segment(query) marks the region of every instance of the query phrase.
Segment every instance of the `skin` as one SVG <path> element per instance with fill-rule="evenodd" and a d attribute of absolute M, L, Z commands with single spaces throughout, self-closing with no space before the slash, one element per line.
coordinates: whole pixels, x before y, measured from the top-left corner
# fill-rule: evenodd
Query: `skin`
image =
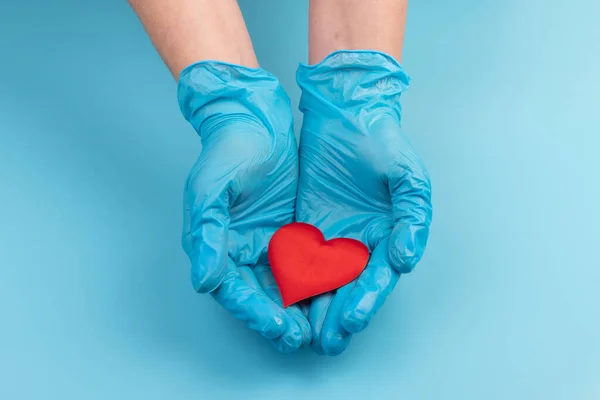
<path fill-rule="evenodd" d="M 401 63 L 408 0 L 311 0 L 309 15 L 309 63 L 314 64 L 320 62 L 329 54 L 337 50 L 377 50 L 389 54 Z"/>
<path fill-rule="evenodd" d="M 312 348 L 319 354 L 338 355 L 346 349 L 353 334 L 363 331 L 394 287 L 400 275 L 398 261 L 394 267 L 389 257 L 388 236 L 369 238 L 368 232 L 353 232 L 351 227 L 346 227 L 345 233 L 334 232 L 332 238 L 347 235 L 354 237 L 366 236 L 362 242 L 381 242 L 380 246 L 370 246 L 371 254 L 369 265 L 357 280 L 335 291 L 318 296 L 310 300 L 308 316 L 313 334 Z M 309 64 L 317 64 L 333 52 L 340 50 L 373 50 L 386 53 L 401 61 L 408 0 L 311 0 L 309 20 Z M 311 165 L 303 164 L 303 159 L 321 167 L 328 157 L 321 157 L 328 145 L 317 145 L 329 141 L 328 132 L 317 132 L 312 140 L 308 135 L 309 144 L 301 156 L 300 183 L 297 206 L 305 205 L 310 214 L 306 215 L 297 207 L 298 219 L 319 225 L 332 213 L 340 207 L 337 198 L 334 208 L 328 209 L 327 188 L 314 188 L 309 177 L 303 177 L 302 172 L 311 169 Z M 372 176 L 373 185 L 363 192 L 353 189 L 349 190 L 348 196 L 358 192 L 370 198 L 371 205 L 381 177 Z M 362 173 L 375 172 L 374 161 L 364 157 L 361 168 Z M 336 177 L 327 176 L 320 179 L 339 186 L 352 181 L 351 176 L 336 182 Z M 353 210 L 351 205 L 360 204 L 361 199 L 343 205 L 343 210 L 365 216 L 365 210 Z M 390 142 L 378 150 L 380 160 Z M 349 151 L 346 147 L 346 153 L 362 153 L 360 147 Z M 320 149 L 314 157 L 308 154 L 314 148 Z M 341 154 L 336 154 L 343 166 L 345 161 Z M 391 146 L 401 154 L 402 146 Z M 385 220 L 389 216 L 385 213 L 378 219 Z M 377 136 L 377 132 L 370 132 L 369 137 Z M 385 180 L 392 181 L 388 175 Z"/>
<path fill-rule="evenodd" d="M 266 248 L 263 239 L 284 224 L 292 222 L 297 181 L 297 152 L 294 134 L 286 131 L 291 123 L 291 110 L 284 94 L 274 95 L 276 83 L 265 74 L 261 86 L 255 82 L 249 89 L 253 91 L 256 101 L 282 108 L 278 115 L 282 126 L 272 127 L 278 140 L 264 140 L 272 133 L 249 116 L 253 112 L 240 110 L 235 114 L 221 114 L 213 108 L 209 120 L 205 120 L 202 129 L 203 148 L 215 151 L 202 151 L 186 182 L 183 245 L 191 260 L 192 285 L 200 293 L 208 293 L 232 315 L 269 340 L 282 352 L 294 351 L 311 340 L 311 331 L 308 321 L 297 306 L 282 309 L 280 295 L 269 267 L 260 257 Z M 197 71 L 211 70 L 224 63 L 251 68 L 259 67 L 241 12 L 235 0 L 129 0 L 174 78 L 185 81 L 179 88 L 178 96 L 187 96 L 186 106 L 195 107 L 195 89 L 185 83 L 186 76 L 181 74 L 185 67 L 203 61 L 219 61 Z M 268 198 L 269 194 L 276 196 L 276 200 L 260 203 L 257 198 Z M 270 186 L 273 178 L 282 184 L 278 189 Z M 225 96 L 219 99 L 228 105 L 232 102 Z M 228 204 L 230 195 L 235 204 Z M 238 177 L 245 177 L 238 185 Z"/>
<path fill-rule="evenodd" d="M 216 60 L 253 68 L 259 66 L 243 17 L 235 0 L 129 0 L 144 26 L 153 43 L 176 80 L 187 65 L 203 60 Z M 386 53 L 401 62 L 408 0 L 310 0 L 309 23 L 309 64 L 317 64 L 328 55 L 338 50 L 374 50 Z M 313 299 L 311 306 L 306 302 L 301 305 L 306 314 L 318 314 L 318 317 L 309 318 L 316 334 L 312 346 L 319 352 L 334 355 L 344 350 L 352 333 L 357 333 L 364 329 L 382 300 L 361 318 L 368 318 L 353 325 L 349 315 L 330 315 L 326 318 L 331 322 L 323 326 L 325 317 L 333 299 L 333 293 Z M 358 306 L 369 299 L 353 296 L 347 301 Z M 329 330 L 334 334 L 321 336 L 319 332 Z M 396 279 L 384 293 L 390 292 Z M 337 339 L 332 341 L 326 338 Z"/>
<path fill-rule="evenodd" d="M 178 78 L 183 68 L 195 62 L 203 60 L 216 60 L 255 68 L 259 66 L 244 20 L 236 0 L 130 0 L 131 5 L 140 19 L 155 47 L 174 77 Z"/>

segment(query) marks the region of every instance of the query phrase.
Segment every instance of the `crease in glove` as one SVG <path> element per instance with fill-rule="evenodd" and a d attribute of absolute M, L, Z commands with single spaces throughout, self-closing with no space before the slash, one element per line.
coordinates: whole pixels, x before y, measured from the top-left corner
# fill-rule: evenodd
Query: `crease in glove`
<path fill-rule="evenodd" d="M 184 222 L 182 236 L 182 244 L 191 261 L 191 279 L 194 289 L 200 293 L 208 293 L 234 317 L 269 340 L 281 352 L 290 352 L 311 341 L 311 331 L 307 320 L 298 308 L 282 309 L 278 289 L 271 286 L 272 274 L 268 265 L 267 248 L 270 238 L 278 228 L 293 221 L 298 177 L 298 159 L 289 99 L 276 78 L 266 71 L 215 61 L 204 61 L 187 66 L 179 77 L 177 94 L 181 112 L 201 137 L 202 150 L 187 179 L 184 192 Z"/>
<path fill-rule="evenodd" d="M 411 272 L 422 257 L 428 238 L 432 216 L 431 187 L 429 175 L 422 161 L 401 128 L 401 113 L 400 96 L 409 88 L 410 78 L 394 58 L 381 52 L 344 50 L 332 53 L 316 65 L 300 64 L 296 77 L 302 92 L 299 108 L 304 114 L 299 147 L 300 173 L 295 220 L 316 225 L 327 238 L 348 237 L 362 241 L 370 250 L 370 259 L 363 273 L 353 282 L 335 291 L 313 299 L 308 313 L 313 333 L 312 347 L 320 354 L 336 355 L 344 351 L 350 342 L 352 335 L 365 329 L 393 289 L 401 274 Z"/>

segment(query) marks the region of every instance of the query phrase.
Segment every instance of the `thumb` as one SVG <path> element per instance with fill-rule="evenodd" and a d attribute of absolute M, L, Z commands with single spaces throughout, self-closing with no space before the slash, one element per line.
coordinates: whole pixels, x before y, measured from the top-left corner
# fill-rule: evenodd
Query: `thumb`
<path fill-rule="evenodd" d="M 421 161 L 412 151 L 407 157 L 408 161 L 403 167 L 399 167 L 392 175 L 389 180 L 392 200 L 394 227 L 390 236 L 389 249 L 389 255 L 392 266 L 400 273 L 407 273 L 412 271 L 421 258 L 427 243 L 432 216 L 431 187 L 429 176 Z"/>
<path fill-rule="evenodd" d="M 220 284 L 226 275 L 228 262 L 228 234 L 230 218 L 229 213 L 229 182 L 222 180 L 204 179 L 201 172 L 188 180 L 187 195 L 187 200 L 190 206 L 189 219 L 189 245 L 188 254 L 192 263 L 191 278 L 194 289 L 201 293 L 211 292 Z"/>

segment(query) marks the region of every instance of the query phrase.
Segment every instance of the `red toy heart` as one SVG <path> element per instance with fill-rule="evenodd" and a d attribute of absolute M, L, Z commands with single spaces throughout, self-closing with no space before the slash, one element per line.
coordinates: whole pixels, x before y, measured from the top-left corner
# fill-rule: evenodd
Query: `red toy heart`
<path fill-rule="evenodd" d="M 268 256 L 272 271 L 281 293 L 284 307 L 288 306 L 304 299 L 336 289 L 350 282 L 359 276 L 367 264 L 369 257 L 368 248 L 358 240 L 341 238 L 326 241 L 321 231 L 312 225 L 304 223 L 291 223 L 280 228 L 272 237 L 268 249 Z"/>

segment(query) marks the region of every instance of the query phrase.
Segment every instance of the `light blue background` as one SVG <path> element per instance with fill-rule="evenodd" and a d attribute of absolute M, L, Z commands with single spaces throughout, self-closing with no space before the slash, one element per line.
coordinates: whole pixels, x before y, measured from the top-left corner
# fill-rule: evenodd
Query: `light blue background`
<path fill-rule="evenodd" d="M 194 294 L 189 282 L 188 262 L 180 246 L 181 202 L 184 179 L 200 148 L 199 139 L 179 114 L 174 83 L 125 1 L 2 1 L 0 9 L 0 399 L 334 399 L 596 399 L 600 399 L 600 65 L 600 4 L 594 0 L 411 1 L 403 63 L 414 81 L 403 102 L 405 127 L 429 167 L 434 187 L 434 226 L 425 258 L 414 273 L 401 279 L 398 287 L 366 332 L 356 336 L 347 352 L 336 358 L 320 357 L 308 351 L 287 355 L 278 354 L 266 341 L 244 329 L 208 297 Z M 242 4 L 261 64 L 279 76 L 296 105 L 300 94 L 293 80 L 297 62 L 307 60 L 307 1 L 245 0 Z"/>

